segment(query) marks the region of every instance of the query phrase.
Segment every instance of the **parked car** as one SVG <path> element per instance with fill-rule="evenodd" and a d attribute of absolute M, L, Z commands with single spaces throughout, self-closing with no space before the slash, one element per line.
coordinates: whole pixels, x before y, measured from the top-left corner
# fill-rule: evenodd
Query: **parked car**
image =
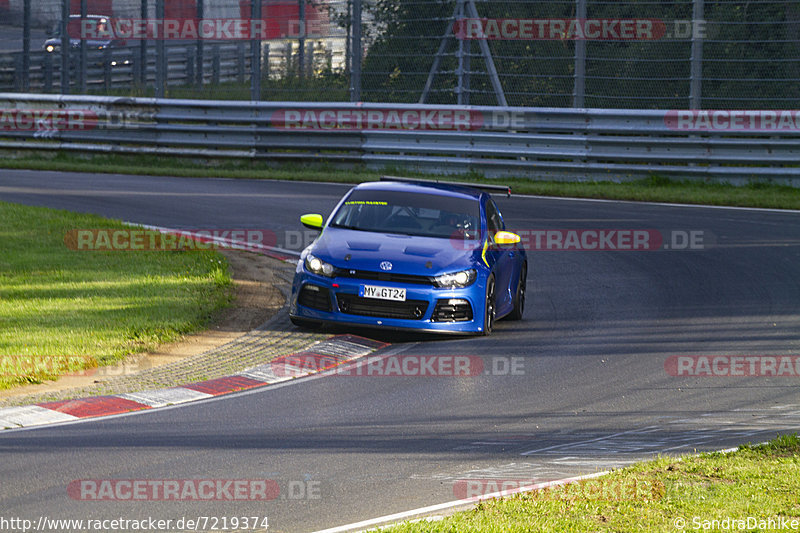
<path fill-rule="evenodd" d="M 80 15 L 70 15 L 68 23 L 68 34 L 70 38 L 70 44 L 72 48 L 80 48 L 80 42 L 82 18 Z M 62 42 L 61 39 L 61 23 L 56 23 L 53 28 L 48 34 L 52 36 L 44 42 L 43 49 L 47 52 L 52 53 L 60 50 Z M 101 49 L 124 46 L 127 41 L 120 39 L 85 39 L 86 44 L 89 49 Z M 104 15 L 88 15 L 84 18 L 91 20 L 93 25 L 95 23 L 93 34 L 99 34 L 108 33 L 107 25 L 111 23 L 111 18 Z"/>

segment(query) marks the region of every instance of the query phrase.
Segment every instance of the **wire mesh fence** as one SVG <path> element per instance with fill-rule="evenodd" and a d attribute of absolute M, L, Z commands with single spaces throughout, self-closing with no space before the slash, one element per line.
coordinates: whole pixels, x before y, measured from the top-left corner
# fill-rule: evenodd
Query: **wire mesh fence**
<path fill-rule="evenodd" d="M 80 93 L 181 98 L 370 102 L 649 109 L 794 109 L 800 95 L 800 5 L 797 1 L 753 0 L 746 2 L 699 0 L 634 1 L 586 0 L 495 0 L 28 0 L 0 0 L 0 16 L 10 23 L 0 27 L 0 91 Z"/>

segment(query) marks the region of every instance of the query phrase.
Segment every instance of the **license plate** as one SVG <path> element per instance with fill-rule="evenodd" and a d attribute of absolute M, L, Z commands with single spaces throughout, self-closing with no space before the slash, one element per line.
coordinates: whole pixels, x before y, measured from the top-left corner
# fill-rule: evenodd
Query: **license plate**
<path fill-rule="evenodd" d="M 360 297 L 396 301 L 406 301 L 406 288 L 396 288 L 365 285 L 360 286 L 359 295 Z"/>

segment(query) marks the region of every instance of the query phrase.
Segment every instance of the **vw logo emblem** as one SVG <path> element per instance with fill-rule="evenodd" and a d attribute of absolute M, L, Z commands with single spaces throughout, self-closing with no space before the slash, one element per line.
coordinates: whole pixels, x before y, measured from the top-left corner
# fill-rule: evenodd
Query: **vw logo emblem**
<path fill-rule="evenodd" d="M 388 271 L 392 270 L 393 266 L 391 262 L 387 261 L 382 261 L 384 262 L 381 262 L 379 266 L 380 266 L 381 270 Z"/>

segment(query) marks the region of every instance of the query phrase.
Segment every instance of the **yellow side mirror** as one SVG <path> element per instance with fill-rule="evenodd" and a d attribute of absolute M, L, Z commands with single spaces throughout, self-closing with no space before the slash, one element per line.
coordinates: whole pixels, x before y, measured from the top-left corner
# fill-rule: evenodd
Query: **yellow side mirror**
<path fill-rule="evenodd" d="M 506 231 L 499 231 L 495 233 L 494 239 L 496 244 L 503 245 L 509 245 L 516 244 L 521 242 L 521 237 L 514 233 Z"/>
<path fill-rule="evenodd" d="M 322 215 L 318 214 L 305 214 L 300 217 L 301 223 L 306 227 L 310 229 L 319 230 L 323 229 L 324 221 Z"/>

